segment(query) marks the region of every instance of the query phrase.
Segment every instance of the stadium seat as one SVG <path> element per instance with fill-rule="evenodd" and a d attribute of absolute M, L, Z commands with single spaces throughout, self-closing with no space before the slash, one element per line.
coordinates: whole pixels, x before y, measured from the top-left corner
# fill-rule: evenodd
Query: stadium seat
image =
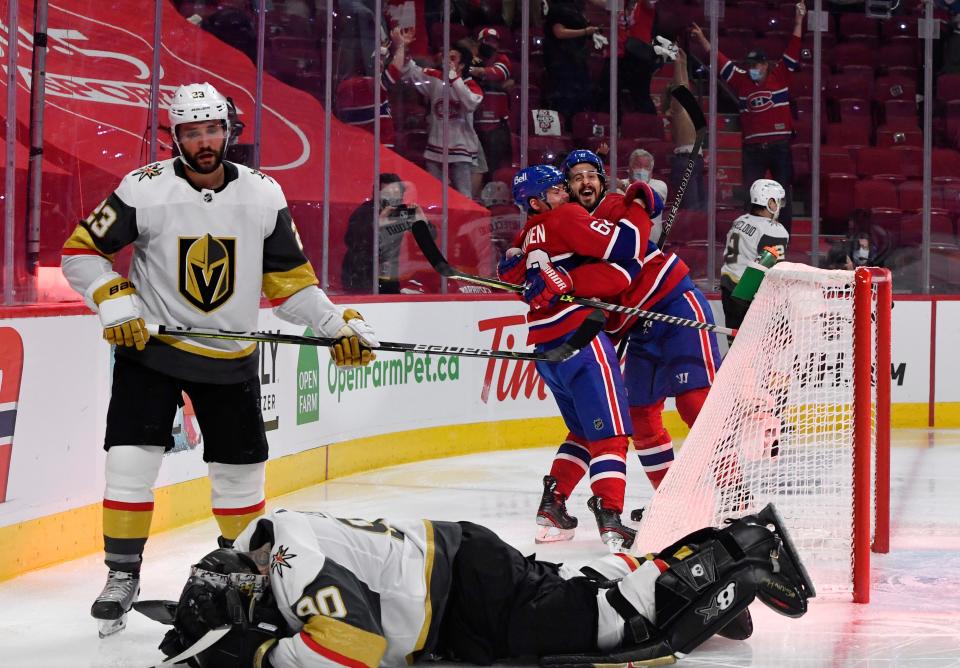
<path fill-rule="evenodd" d="M 896 40 L 892 43 L 889 43 L 876 50 L 876 66 L 884 70 L 888 70 L 893 67 L 902 66 L 916 67 L 918 60 L 918 46 L 910 40 Z"/>
<path fill-rule="evenodd" d="M 838 113 L 838 120 L 843 123 L 847 123 L 868 124 L 872 123 L 870 102 L 866 99 L 860 98 L 842 98 L 836 101 Z"/>
<path fill-rule="evenodd" d="M 857 175 L 862 178 L 867 177 L 892 176 L 900 177 L 899 154 L 892 149 L 886 148 L 863 147 L 857 152 L 856 163 Z"/>
<path fill-rule="evenodd" d="M 791 153 L 794 177 L 794 184 L 801 184 L 806 182 L 809 178 L 811 174 L 811 145 L 808 143 L 795 142 L 791 144 Z"/>
<path fill-rule="evenodd" d="M 960 183 L 955 182 L 951 183 L 943 183 L 942 188 L 944 206 L 946 210 L 955 216 L 960 214 Z"/>
<path fill-rule="evenodd" d="M 826 131 L 828 144 L 843 146 L 869 146 L 870 140 L 871 125 L 867 123 L 863 124 L 837 123 L 828 123 Z"/>
<path fill-rule="evenodd" d="M 575 141 L 582 141 L 592 137 L 609 137 L 609 114 L 602 112 L 578 112 L 573 116 L 572 123 L 572 134 Z"/>
<path fill-rule="evenodd" d="M 886 40 L 908 39 L 915 41 L 918 39 L 918 27 L 916 18 L 903 16 L 898 16 L 886 21 L 881 21 L 881 35 Z"/>
<path fill-rule="evenodd" d="M 960 181 L 960 152 L 952 149 L 934 148 L 932 155 L 932 170 L 934 180 L 938 182 L 956 181 Z"/>
<path fill-rule="evenodd" d="M 955 147 L 960 148 L 960 100 L 953 100 L 946 103 L 944 116 L 947 135 L 947 140 Z"/>
<path fill-rule="evenodd" d="M 896 186 L 892 182 L 872 179 L 860 179 L 854 186 L 854 207 L 868 210 L 877 209 L 899 209 L 899 200 Z"/>
<path fill-rule="evenodd" d="M 960 73 L 946 73 L 938 76 L 936 80 L 936 100 L 946 102 L 960 99 Z"/>
<path fill-rule="evenodd" d="M 881 248 L 895 248 L 901 244 L 901 230 L 904 214 L 899 208 L 874 208 L 869 210 L 869 216 L 871 236 L 875 238 Z"/>
<path fill-rule="evenodd" d="M 826 221 L 836 223 L 845 223 L 854 208 L 853 199 L 854 187 L 858 180 L 855 176 L 844 174 L 834 174 L 832 175 L 824 175 L 822 179 L 823 187 L 821 191 L 821 211 Z"/>
<path fill-rule="evenodd" d="M 627 112 L 622 115 L 620 123 L 620 136 L 625 139 L 641 137 L 660 138 L 664 138 L 664 129 L 663 120 L 658 114 L 648 114 L 633 112 Z"/>
<path fill-rule="evenodd" d="M 873 99 L 879 102 L 892 99 L 909 101 L 915 105 L 915 97 L 917 88 L 915 80 L 902 76 L 889 74 L 878 77 L 875 81 L 873 92 Z"/>
<path fill-rule="evenodd" d="M 834 174 L 856 176 L 856 167 L 854 162 L 847 151 L 838 152 L 827 152 L 825 149 L 820 156 L 821 179 L 824 176 Z M 831 148 L 825 146 L 824 149 Z"/>
<path fill-rule="evenodd" d="M 837 68 L 849 65 L 859 65 L 873 67 L 875 58 L 874 53 L 869 46 L 861 43 L 851 42 L 837 44 L 833 49 L 830 62 Z"/>
<path fill-rule="evenodd" d="M 914 180 L 912 181 L 906 181 L 898 185 L 898 189 L 899 207 L 905 211 L 921 211 L 923 207 L 923 182 Z M 932 184 L 931 195 L 931 207 L 933 208 L 946 210 L 946 202 L 944 196 L 943 188 L 937 184 Z"/>
<path fill-rule="evenodd" d="M 923 149 L 919 147 L 902 145 L 894 148 L 897 153 L 901 174 L 908 179 L 918 179 L 922 178 L 923 172 Z"/>
<path fill-rule="evenodd" d="M 923 132 L 918 129 L 892 128 L 883 126 L 877 129 L 877 147 L 886 147 L 907 146 L 922 147 L 923 143 Z"/>
<path fill-rule="evenodd" d="M 877 38 L 879 31 L 877 19 L 869 18 L 861 13 L 851 13 L 838 14 L 839 22 L 838 32 L 844 38 L 849 39 L 856 35 L 867 35 Z"/>
<path fill-rule="evenodd" d="M 841 74 L 829 75 L 826 81 L 826 95 L 828 99 L 837 99 L 853 97 L 864 97 L 868 98 L 872 97 L 873 79 L 866 83 L 858 73 L 848 74 Z"/>
<path fill-rule="evenodd" d="M 911 99 L 888 99 L 883 102 L 885 124 L 900 127 L 918 127 L 918 116 L 916 102 Z"/>

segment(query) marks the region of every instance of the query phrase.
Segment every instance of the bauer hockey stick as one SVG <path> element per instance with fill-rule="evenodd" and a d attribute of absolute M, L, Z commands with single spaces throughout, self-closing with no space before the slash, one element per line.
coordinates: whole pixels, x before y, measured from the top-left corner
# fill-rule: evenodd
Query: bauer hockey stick
<path fill-rule="evenodd" d="M 675 86 L 670 93 L 690 117 L 696 131 L 696 138 L 686 166 L 676 192 L 669 212 L 663 221 L 660 236 L 657 242 L 657 247 L 662 249 L 678 214 L 683 198 L 702 148 L 703 141 L 706 133 L 706 120 L 700 107 L 690 90 L 684 86 Z"/>
<path fill-rule="evenodd" d="M 451 355 L 470 357 L 557 362 L 562 362 L 572 357 L 592 341 L 602 328 L 606 318 L 599 310 L 595 310 L 584 321 L 567 341 L 553 349 L 542 352 L 525 352 L 460 346 L 413 343 L 381 342 L 373 351 L 400 352 L 412 352 L 430 355 Z M 240 332 L 150 324 L 146 327 L 151 335 L 166 335 L 273 343 L 278 343 L 329 347 L 337 344 L 341 339 L 330 337 L 321 337 L 263 332 Z"/>
<path fill-rule="evenodd" d="M 461 272 L 450 265 L 437 246 L 426 224 L 422 221 L 415 221 L 412 226 L 412 233 L 424 256 L 437 272 L 443 276 L 478 285 L 519 294 L 524 292 L 524 287 L 492 278 L 482 277 Z M 601 310 L 625 314 L 678 326 L 688 327 L 736 337 L 737 330 L 716 325 L 659 313 L 647 311 L 638 308 L 623 306 L 597 300 L 566 294 L 560 296 L 559 301 L 593 307 Z"/>

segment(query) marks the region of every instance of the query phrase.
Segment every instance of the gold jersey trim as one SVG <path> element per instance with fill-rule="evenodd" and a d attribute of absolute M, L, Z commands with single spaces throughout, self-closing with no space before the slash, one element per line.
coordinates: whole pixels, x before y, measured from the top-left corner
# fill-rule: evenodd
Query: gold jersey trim
<path fill-rule="evenodd" d="M 91 251 L 111 261 L 114 259 L 114 255 L 105 253 L 98 248 L 88 230 L 83 226 L 78 224 L 71 235 L 64 243 L 63 249 L 75 249 Z"/>
<path fill-rule="evenodd" d="M 432 609 L 431 588 L 436 546 L 435 545 L 434 527 L 431 521 L 423 520 L 425 528 L 426 550 L 424 557 L 425 595 L 425 612 L 424 621 L 413 652 L 406 657 L 407 664 L 411 665 L 414 660 L 414 655 L 422 650 L 426 643 L 432 620 Z"/>
<path fill-rule="evenodd" d="M 273 300 L 286 298 L 306 287 L 320 284 L 310 263 L 306 262 L 288 271 L 269 272 L 263 274 L 262 285 L 262 292 L 269 300 Z"/>
<path fill-rule="evenodd" d="M 353 626 L 343 621 L 322 615 L 313 615 L 304 626 L 303 630 L 317 645 L 360 663 L 369 668 L 377 668 L 387 648 L 387 640 L 382 636 Z"/>
<path fill-rule="evenodd" d="M 253 343 L 243 349 L 236 351 L 222 351 L 198 346 L 168 335 L 157 335 L 152 338 L 185 352 L 206 357 L 218 359 L 237 359 L 247 357 L 257 350 L 257 344 Z"/>

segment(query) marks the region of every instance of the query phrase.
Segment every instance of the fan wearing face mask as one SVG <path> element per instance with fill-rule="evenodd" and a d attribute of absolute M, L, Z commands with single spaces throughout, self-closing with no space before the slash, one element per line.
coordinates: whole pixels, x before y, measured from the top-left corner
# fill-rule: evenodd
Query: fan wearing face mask
<path fill-rule="evenodd" d="M 791 189 L 793 170 L 790 143 L 793 133 L 789 88 L 793 72 L 798 71 L 802 31 L 806 7 L 802 0 L 796 6 L 793 33 L 780 60 L 775 62 L 768 61 L 765 53 L 758 49 L 752 49 L 746 57 L 747 70 L 737 67 L 723 52 L 718 52 L 719 75 L 733 90 L 738 97 L 743 138 L 742 163 L 742 183 L 749 184 L 765 177 L 768 170 L 773 179 L 781 184 L 786 192 L 783 209 L 779 219 L 788 232 L 791 225 Z M 694 24 L 691 30 L 691 38 L 708 54 L 711 46 L 700 27 Z"/>
<path fill-rule="evenodd" d="M 784 205 L 785 191 L 781 184 L 773 180 L 760 179 L 753 182 L 750 189 L 751 211 L 736 219 L 727 235 L 723 265 L 721 271 L 721 297 L 726 327 L 739 328 L 751 303 L 733 296 L 734 289 L 741 279 L 746 268 L 768 248 L 779 258 L 783 259 L 789 240 L 789 233 L 779 220 Z"/>

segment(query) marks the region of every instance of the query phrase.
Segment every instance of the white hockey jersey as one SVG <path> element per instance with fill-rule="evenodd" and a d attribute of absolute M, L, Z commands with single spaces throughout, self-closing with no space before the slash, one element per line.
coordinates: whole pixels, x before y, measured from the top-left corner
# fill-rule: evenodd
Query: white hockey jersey
<path fill-rule="evenodd" d="M 196 188 L 186 177 L 184 164 L 176 158 L 150 164 L 127 175 L 114 192 L 79 224 L 64 246 L 62 264 L 66 278 L 94 309 L 90 291 L 105 274 L 111 273 L 114 254 L 131 243 L 134 249 L 129 275 L 145 308 L 145 321 L 173 326 L 248 331 L 257 329 L 261 292 L 277 307 L 308 286 L 313 292 L 305 309 L 305 324 L 316 325 L 316 310 L 336 309 L 315 286 L 318 282 L 311 266 L 304 255 L 281 188 L 271 177 L 245 166 L 224 162 L 225 182 L 216 190 Z M 134 357 L 141 364 L 187 380 L 222 383 L 240 382 L 257 374 L 256 343 L 227 340 L 161 336 L 152 338 L 143 352 L 118 346 L 117 354 Z"/>
<path fill-rule="evenodd" d="M 451 585 L 453 559 L 460 544 L 461 530 L 457 523 L 416 520 L 388 524 L 381 520 L 373 521 L 337 518 L 326 514 L 289 511 L 279 509 L 252 522 L 235 541 L 234 548 L 245 552 L 271 542 L 270 584 L 279 609 L 295 635 L 280 640 L 269 659 L 275 668 L 307 668 L 338 665 L 357 666 L 404 665 L 435 649 L 441 617 Z"/>
<path fill-rule="evenodd" d="M 723 265 L 721 271 L 721 286 L 732 291 L 741 278 L 746 267 L 760 256 L 763 249 L 769 246 L 776 248 L 781 259 L 785 256 L 789 240 L 789 233 L 781 223 L 765 217 L 748 214 L 744 214 L 736 219 L 727 235 Z"/>

